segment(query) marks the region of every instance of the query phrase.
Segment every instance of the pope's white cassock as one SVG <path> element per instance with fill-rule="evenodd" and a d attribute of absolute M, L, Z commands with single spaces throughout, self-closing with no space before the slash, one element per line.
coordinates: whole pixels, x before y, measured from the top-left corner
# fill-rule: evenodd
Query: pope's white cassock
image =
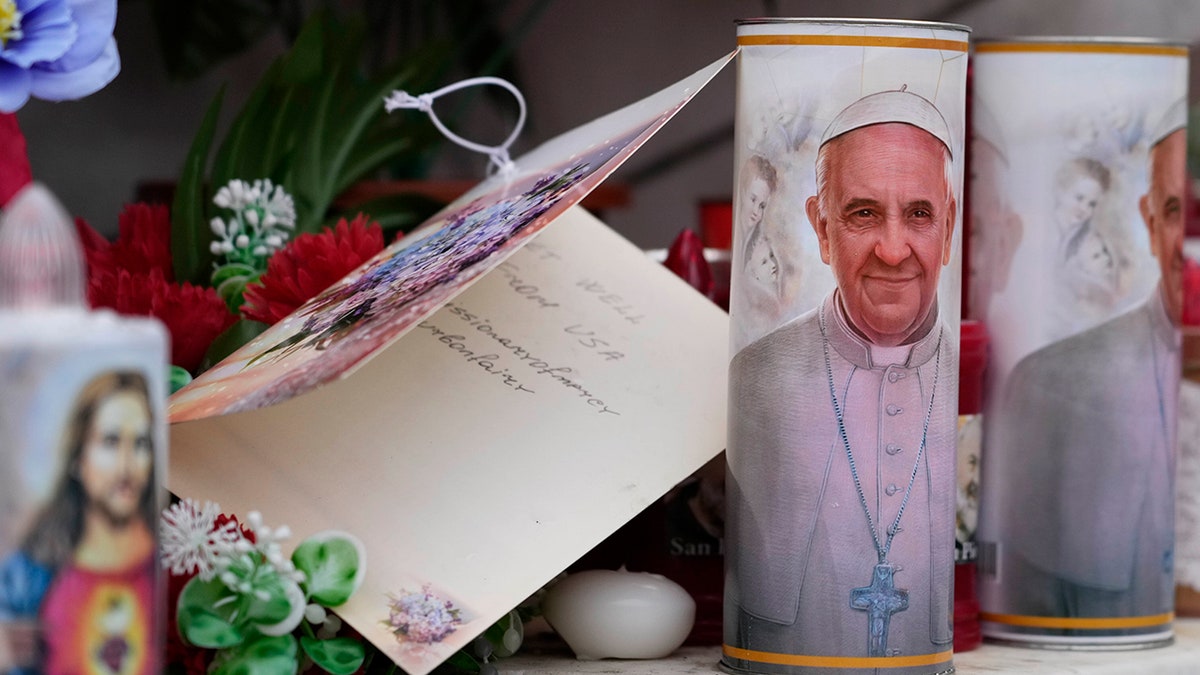
<path fill-rule="evenodd" d="M 893 348 L 872 345 L 849 328 L 835 291 L 817 308 L 780 327 L 740 351 L 731 362 L 727 561 L 725 642 L 768 653 L 868 657 L 868 614 L 850 603 L 854 589 L 869 586 L 879 557 L 865 511 L 869 509 L 879 542 L 886 545 L 888 531 L 909 495 L 886 560 L 896 566 L 895 588 L 907 590 L 907 608 L 890 616 L 886 655 L 901 656 L 944 652 L 951 649 L 955 495 L 954 491 L 958 361 L 956 337 L 935 314 L 927 333 L 914 343 Z M 842 408 L 849 454 L 838 427 L 831 390 Z M 862 498 L 853 481 L 851 455 L 862 487 Z"/>
<path fill-rule="evenodd" d="M 1005 459 L 998 469 L 1010 493 L 1005 516 L 983 536 L 998 539 L 1001 583 L 983 585 L 988 607 L 1003 613 L 1046 616 L 1105 617 L 1149 616 L 1170 612 L 1173 604 L 1174 473 L 1180 364 L 1179 331 L 1169 320 L 1158 289 L 1145 302 L 1105 323 L 1031 353 L 1015 366 L 994 419 L 989 450 Z"/>

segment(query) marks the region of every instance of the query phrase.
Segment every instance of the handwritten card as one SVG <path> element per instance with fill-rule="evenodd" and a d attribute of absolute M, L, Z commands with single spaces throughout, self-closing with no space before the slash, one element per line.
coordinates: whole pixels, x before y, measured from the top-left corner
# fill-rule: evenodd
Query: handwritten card
<path fill-rule="evenodd" d="M 557 219 L 541 235 L 350 376 L 273 406 L 173 426 L 170 488 L 178 494 L 216 500 L 229 512 L 262 511 L 267 522 L 292 526 L 297 539 L 334 527 L 358 534 L 369 553 L 364 587 L 338 613 L 412 675 L 425 674 L 723 448 L 728 320 L 722 311 L 578 206 Z M 425 588 L 457 609 L 462 624 L 438 643 L 399 639 L 388 629 L 389 599 Z"/>
<path fill-rule="evenodd" d="M 269 524 L 290 524 L 296 541 L 327 528 L 349 531 L 364 541 L 368 560 L 364 586 L 338 613 L 412 675 L 427 673 L 723 448 L 727 319 L 724 313 L 587 213 L 573 206 L 658 130 L 732 58 L 732 53 L 660 92 L 563 135 L 518 159 L 516 173 L 491 178 L 177 393 L 170 402 L 172 457 L 168 485 L 179 496 L 217 501 L 230 513 L 260 510 Z M 396 616 L 421 615 L 420 629 L 398 629 Z"/>

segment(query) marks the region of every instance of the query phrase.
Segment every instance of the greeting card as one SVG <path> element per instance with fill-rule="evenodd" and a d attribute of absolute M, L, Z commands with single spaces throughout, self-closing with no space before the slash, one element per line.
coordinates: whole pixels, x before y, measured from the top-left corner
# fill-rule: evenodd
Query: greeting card
<path fill-rule="evenodd" d="M 363 587 L 338 613 L 412 675 L 425 674 L 723 448 L 728 322 L 719 309 L 582 209 L 573 206 L 648 139 L 731 59 L 730 55 L 648 98 L 568 133 L 517 159 L 515 173 L 495 175 L 172 397 L 170 488 L 177 495 L 217 501 L 232 513 L 260 510 L 267 521 L 289 523 L 300 538 L 331 528 L 352 532 L 364 542 L 368 558 Z"/>

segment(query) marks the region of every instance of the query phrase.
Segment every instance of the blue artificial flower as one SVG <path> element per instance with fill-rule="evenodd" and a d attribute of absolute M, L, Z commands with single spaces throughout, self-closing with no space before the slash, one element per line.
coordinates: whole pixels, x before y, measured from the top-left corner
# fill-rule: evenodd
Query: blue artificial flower
<path fill-rule="evenodd" d="M 77 99 L 97 91 L 113 80 L 120 70 L 120 62 L 115 40 L 112 35 L 116 17 L 116 0 L 0 0 L 0 112 L 13 112 L 22 107 L 31 96 L 52 101 Z"/>

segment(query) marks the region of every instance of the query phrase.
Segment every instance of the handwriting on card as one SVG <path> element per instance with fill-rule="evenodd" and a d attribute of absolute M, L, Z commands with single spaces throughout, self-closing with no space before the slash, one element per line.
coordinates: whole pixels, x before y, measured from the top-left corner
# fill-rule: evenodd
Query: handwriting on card
<path fill-rule="evenodd" d="M 567 389 L 598 413 L 616 415 L 621 414 L 583 384 L 575 367 L 561 363 L 553 363 L 524 345 L 516 338 L 506 334 L 476 308 L 469 308 L 459 302 L 451 302 L 444 306 L 450 316 L 434 316 L 418 324 L 417 328 L 424 331 L 471 363 L 478 366 L 488 374 L 496 376 L 499 382 L 519 392 L 536 393 L 538 381 L 548 381 Z M 459 321 L 446 323 L 450 317 Z"/>
<path fill-rule="evenodd" d="M 427 331 L 440 342 L 463 357 L 468 362 L 476 365 L 485 371 L 488 375 L 497 376 L 499 382 L 515 390 L 530 393 L 536 393 L 531 389 L 522 385 L 507 367 L 502 368 L 497 365 L 501 358 L 501 354 L 477 354 L 466 346 L 466 336 L 447 332 L 427 319 L 418 324 L 417 329 Z"/>
<path fill-rule="evenodd" d="M 578 280 L 576 286 L 595 298 L 599 302 L 618 314 L 626 321 L 632 324 L 639 324 L 646 316 L 638 311 L 635 305 L 620 295 L 612 292 L 601 282 L 588 278 Z"/>
<path fill-rule="evenodd" d="M 530 283 L 519 275 L 520 268 L 511 261 L 506 261 L 497 267 L 496 272 L 507 280 L 509 288 L 518 295 L 544 309 L 559 307 L 559 303 L 550 300 L 542 295 L 541 289 L 535 284 Z"/>
<path fill-rule="evenodd" d="M 578 337 L 577 343 L 606 360 L 613 361 L 624 358 L 625 354 L 621 352 L 611 348 L 613 343 L 598 336 L 597 332 L 586 327 L 582 324 L 573 324 L 564 328 L 564 332 L 570 335 Z"/>

